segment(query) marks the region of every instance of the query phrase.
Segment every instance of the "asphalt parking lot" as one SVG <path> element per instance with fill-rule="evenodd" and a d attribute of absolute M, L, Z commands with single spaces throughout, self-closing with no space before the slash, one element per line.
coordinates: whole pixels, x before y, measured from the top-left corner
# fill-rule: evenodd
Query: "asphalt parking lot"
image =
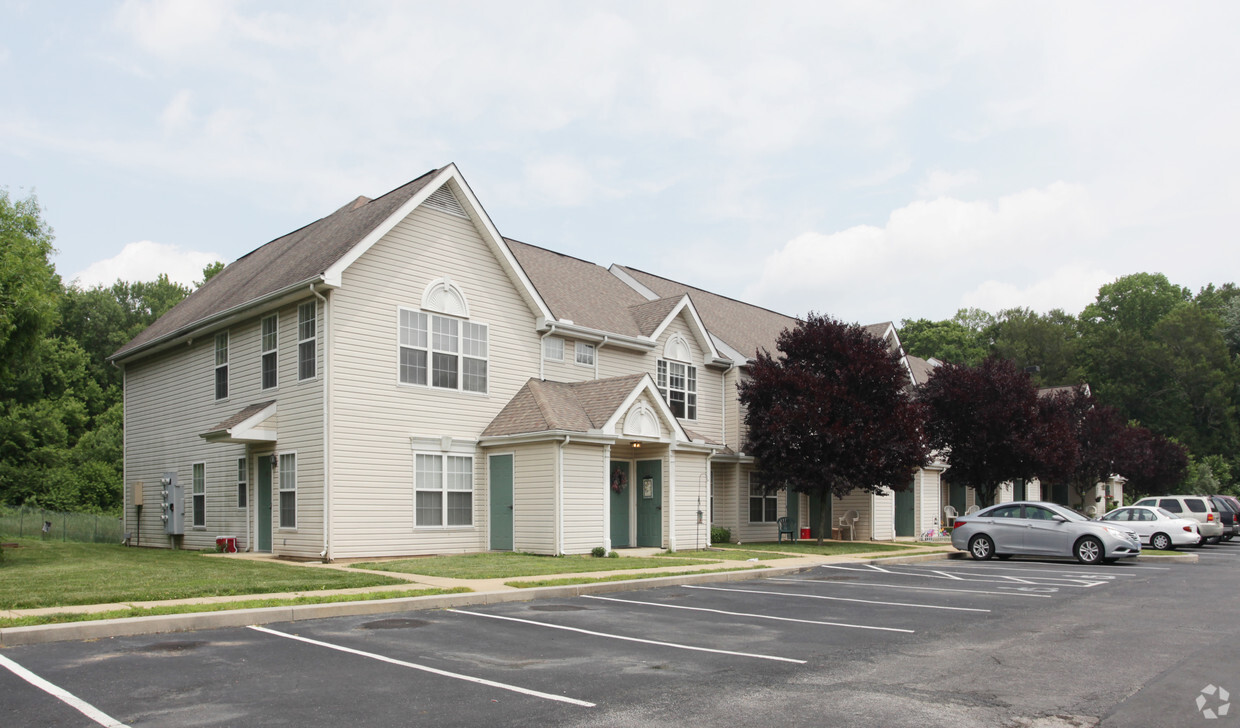
<path fill-rule="evenodd" d="M 0 653 L 0 726 L 307 726 L 488 725 L 655 726 L 714 725 L 967 726 L 1093 725 L 1120 726 L 1239 725 L 1222 694 L 1240 690 L 1234 596 L 1240 581 L 1240 542 L 1199 550 L 1199 564 L 1130 563 L 1089 567 L 1066 561 L 936 561 L 896 566 L 859 563 L 820 566 L 791 577 L 664 588 L 446 610 L 338 618 L 254 627 L 12 647 Z"/>

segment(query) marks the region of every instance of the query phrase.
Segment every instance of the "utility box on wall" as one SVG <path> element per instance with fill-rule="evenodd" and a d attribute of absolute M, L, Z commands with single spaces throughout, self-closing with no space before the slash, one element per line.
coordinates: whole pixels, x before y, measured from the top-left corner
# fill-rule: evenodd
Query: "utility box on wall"
<path fill-rule="evenodd" d="M 165 533 L 171 535 L 184 535 L 184 490 L 182 485 L 178 483 L 176 471 L 169 471 L 164 473 L 161 479 L 162 512 L 161 517 L 164 524 Z"/>

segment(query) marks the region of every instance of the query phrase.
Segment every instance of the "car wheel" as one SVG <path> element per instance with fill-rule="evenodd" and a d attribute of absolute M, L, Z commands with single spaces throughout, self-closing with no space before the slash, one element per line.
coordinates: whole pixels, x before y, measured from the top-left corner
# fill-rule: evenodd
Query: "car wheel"
<path fill-rule="evenodd" d="M 1074 548 L 1074 555 L 1080 563 L 1088 565 L 1093 565 L 1098 563 L 1103 560 L 1104 554 L 1104 550 L 1102 544 L 1098 539 L 1091 537 L 1085 537 L 1078 541 Z"/>
<path fill-rule="evenodd" d="M 983 535 L 979 535 L 972 538 L 969 543 L 969 551 L 973 559 L 978 560 L 989 560 L 994 554 L 994 542 L 987 536 Z"/>
<path fill-rule="evenodd" d="M 1172 546 L 1170 538 L 1166 534 L 1160 533 L 1156 533 L 1151 537 L 1150 542 L 1151 547 L 1157 550 L 1170 550 Z"/>
<path fill-rule="evenodd" d="M 1222 541 L 1227 542 L 1232 540 L 1233 536 L 1233 534 L 1230 534 L 1222 536 Z"/>
<path fill-rule="evenodd" d="M 1212 537 L 1213 538 L 1206 539 L 1206 543 L 1213 545 L 1217 545 L 1222 541 L 1222 536 Z"/>
<path fill-rule="evenodd" d="M 1006 560 L 1010 559 L 1013 555 L 1011 554 L 995 554 L 996 558 L 1000 560 Z"/>

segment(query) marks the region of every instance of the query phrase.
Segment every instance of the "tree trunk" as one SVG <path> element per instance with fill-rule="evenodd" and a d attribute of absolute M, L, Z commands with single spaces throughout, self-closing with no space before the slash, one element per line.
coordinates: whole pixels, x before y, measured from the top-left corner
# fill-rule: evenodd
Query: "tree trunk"
<path fill-rule="evenodd" d="M 830 520 L 828 515 L 831 509 L 829 509 L 831 494 L 828 490 L 820 495 L 819 519 L 817 545 L 822 547 L 824 538 L 824 534 L 829 533 L 829 524 Z"/>

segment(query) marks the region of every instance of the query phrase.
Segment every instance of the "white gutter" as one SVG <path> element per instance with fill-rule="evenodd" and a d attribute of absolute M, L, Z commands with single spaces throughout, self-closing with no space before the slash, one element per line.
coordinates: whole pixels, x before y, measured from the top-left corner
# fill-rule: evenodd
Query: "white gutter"
<path fill-rule="evenodd" d="M 545 339 L 550 336 L 556 333 L 556 328 L 557 324 L 551 323 L 549 327 L 548 331 L 540 337 L 540 369 L 539 378 L 541 381 L 545 381 Z"/>
<path fill-rule="evenodd" d="M 641 351 L 651 351 L 655 347 L 656 341 L 647 337 L 633 337 L 586 327 L 560 321 L 545 320 L 536 328 L 540 330 L 544 326 L 555 326 L 563 333 L 584 341 L 600 342 L 605 340 L 614 345 Z"/>
<path fill-rule="evenodd" d="M 555 546 L 557 555 L 564 555 L 563 538 L 563 456 L 564 448 L 571 440 L 571 435 L 565 435 L 557 450 L 556 498 L 555 519 Z"/>
<path fill-rule="evenodd" d="M 317 291 L 311 281 L 309 289 L 322 303 L 323 315 L 322 313 L 323 366 L 321 386 L 322 390 L 322 460 L 323 482 L 323 548 L 320 555 L 325 563 L 331 561 L 329 534 L 330 530 L 330 488 L 329 427 L 330 420 L 329 403 L 329 300 Z"/>
<path fill-rule="evenodd" d="M 601 357 L 601 351 L 609 342 L 609 336 L 604 336 L 601 342 L 597 345 L 594 358 L 594 379 L 598 380 L 599 376 L 598 371 L 599 365 L 599 361 Z"/>

